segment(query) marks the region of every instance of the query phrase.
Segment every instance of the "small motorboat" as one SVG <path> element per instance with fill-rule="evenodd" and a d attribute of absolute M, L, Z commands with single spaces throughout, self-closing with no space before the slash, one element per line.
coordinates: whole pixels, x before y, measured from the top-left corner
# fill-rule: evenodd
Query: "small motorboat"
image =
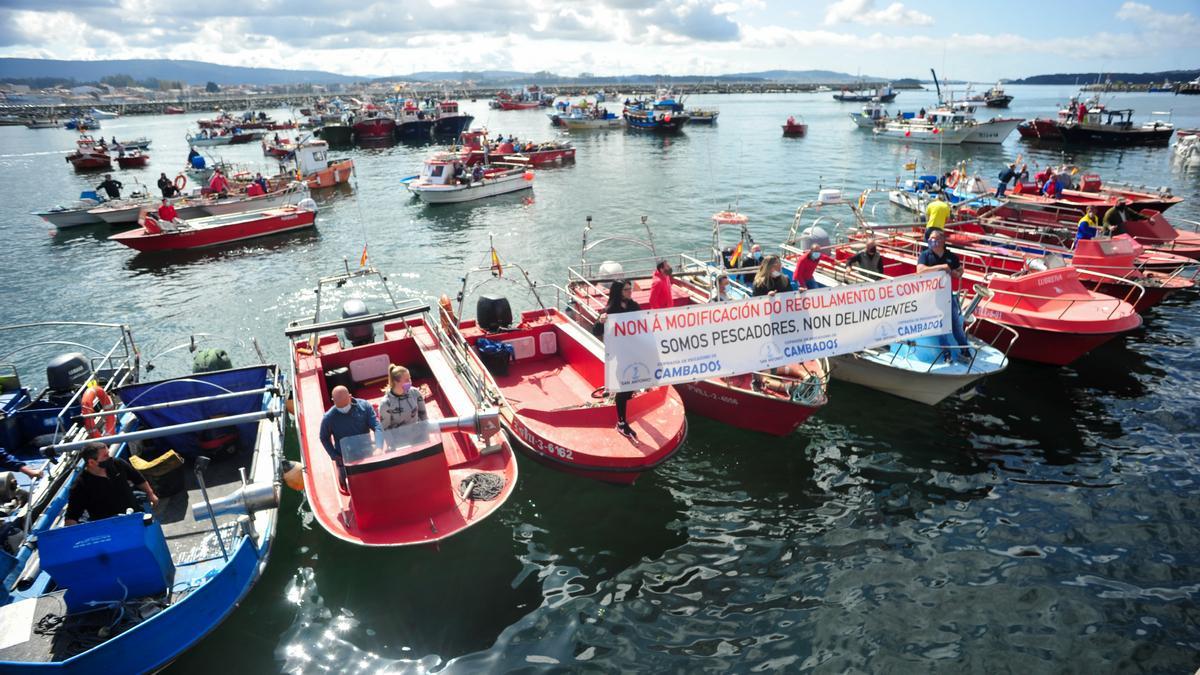
<path fill-rule="evenodd" d="M 285 334 L 290 338 L 295 384 L 295 421 L 305 468 L 305 492 L 316 521 L 335 538 L 366 546 L 399 546 L 434 543 L 460 533 L 497 512 L 513 492 L 518 476 L 517 461 L 501 429 L 498 412 L 484 399 L 484 384 L 446 348 L 447 336 L 423 303 L 391 304 L 391 310 L 370 314 L 363 299 L 351 298 L 342 305 L 342 319 L 321 322 L 321 303 L 335 289 L 357 288 L 360 281 L 386 289 L 386 299 L 392 297 L 385 280 L 376 270 L 369 268 L 319 280 L 317 309 L 312 318 L 290 323 Z M 429 420 L 387 430 L 374 440 L 368 434 L 340 439 L 342 460 L 339 466 L 320 444 L 319 429 L 335 386 L 346 386 L 352 394 L 377 406 L 383 399 L 389 369 L 392 364 L 408 368 L 415 388 L 423 395 Z"/>
<path fill-rule="evenodd" d="M 476 129 L 461 134 L 462 156 L 466 166 L 484 163 L 518 162 L 525 166 L 540 167 L 551 164 L 574 161 L 576 150 L 569 141 L 519 142 L 515 144 L 510 140 L 498 143 L 489 141 L 486 130 Z"/>
<path fill-rule="evenodd" d="M 860 112 L 853 112 L 848 115 L 858 128 L 871 129 L 879 125 L 884 122 L 889 118 L 889 114 L 881 102 L 877 101 L 872 101 L 865 104 Z"/>
<path fill-rule="evenodd" d="M 229 145 L 234 137 L 232 133 L 203 133 L 194 135 L 190 134 L 185 136 L 187 142 L 190 146 L 197 147 L 211 147 L 225 145 Z"/>
<path fill-rule="evenodd" d="M 666 461 L 680 448 L 686 434 L 686 420 L 680 395 L 671 387 L 657 387 L 630 399 L 627 418 L 638 439 L 625 438 L 615 427 L 617 416 L 614 398 L 604 390 L 604 348 L 587 330 L 553 306 L 545 308 L 534 284 L 527 287 L 542 308 L 521 312 L 514 327 L 508 299 L 497 295 L 479 295 L 475 319 L 461 318 L 464 298 L 480 285 L 472 276 L 496 274 L 499 263 L 465 273 L 456 317 L 446 296 L 442 300 L 442 321 L 462 361 L 470 364 L 488 385 L 500 406 L 501 419 L 511 438 L 531 457 L 560 470 L 607 482 L 631 485 L 637 477 Z M 506 262 L 496 280 L 525 279 L 529 278 L 516 263 Z M 482 352 L 482 345 L 489 342 L 512 348 L 512 359 L 504 348 L 498 354 Z"/>
<path fill-rule="evenodd" d="M 170 223 L 161 221 L 150 211 L 145 211 L 138 220 L 142 228 L 112 235 L 108 239 L 142 252 L 154 252 L 175 251 L 218 246 L 260 237 L 283 233 L 314 226 L 317 208 L 315 203 L 310 199 L 299 205 L 248 211 L 190 219 L 178 219 Z"/>
<path fill-rule="evenodd" d="M 320 189 L 348 183 L 354 172 L 354 161 L 348 158 L 328 159 L 329 144 L 325 140 L 307 139 L 295 146 L 294 154 L 300 179 L 310 189 Z"/>
<path fill-rule="evenodd" d="M 92 108 L 89 112 L 89 116 L 95 119 L 115 119 L 120 116 L 118 112 L 106 111 L 95 108 Z"/>
<path fill-rule="evenodd" d="M 113 148 L 123 148 L 127 150 L 140 150 L 144 151 L 148 150 L 152 141 L 148 138 L 143 136 L 134 139 L 117 141 L 113 144 Z"/>
<path fill-rule="evenodd" d="M 479 180 L 474 179 L 470 170 L 465 169 L 461 156 L 455 153 L 442 152 L 435 155 L 424 163 L 421 174 L 404 180 L 409 190 L 424 202 L 430 204 L 458 203 L 491 197 L 533 188 L 533 172 L 522 166 L 475 165 L 483 171 Z"/>
<path fill-rule="evenodd" d="M 148 163 L 150 156 L 139 150 L 134 150 L 124 154 L 119 154 L 116 158 L 118 166 L 122 169 L 140 168 L 145 167 Z"/>
<path fill-rule="evenodd" d="M 102 141 L 97 141 L 88 135 L 82 135 L 76 140 L 77 147 L 75 152 L 66 156 L 66 161 L 72 165 L 76 171 L 102 170 L 111 168 L 111 157 Z"/>
<path fill-rule="evenodd" d="M 166 106 L 164 109 L 163 114 L 168 115 L 174 115 L 183 114 L 186 112 L 184 108 L 176 106 Z"/>
<path fill-rule="evenodd" d="M 788 137 L 802 137 L 806 136 L 808 126 L 804 123 L 802 117 L 798 122 L 795 116 L 789 116 L 782 127 L 783 131 L 783 136 Z"/>
<path fill-rule="evenodd" d="M 93 118 L 87 116 L 82 118 L 73 118 L 65 123 L 64 127 L 69 130 L 85 131 L 92 130 L 96 130 L 101 128 L 100 122 Z"/>
<path fill-rule="evenodd" d="M 104 222 L 101 218 L 90 212 L 106 201 L 97 192 L 90 190 L 81 193 L 77 204 L 73 206 L 56 206 L 48 210 L 33 213 L 58 229 L 95 224 Z"/>
<path fill-rule="evenodd" d="M 56 118 L 32 118 L 24 125 L 30 129 L 37 129 L 58 128 L 60 124 Z"/>
<path fill-rule="evenodd" d="M 584 114 L 582 110 L 575 113 L 559 116 L 560 124 L 569 131 L 576 131 L 619 128 L 625 126 L 625 121 L 623 117 L 607 111 L 602 106 L 596 109 L 603 112 L 596 116 L 591 113 Z"/>
<path fill-rule="evenodd" d="M 261 143 L 264 155 L 281 159 L 285 159 L 291 156 L 295 150 L 295 145 L 290 138 L 276 136 L 272 138 L 264 137 L 261 139 Z"/>
<path fill-rule="evenodd" d="M 1152 254 L 1167 254 L 1167 259 L 1155 261 L 1141 260 L 1141 266 L 1170 271 L 1178 267 L 1178 257 L 1200 260 L 1200 231 L 1175 228 L 1163 213 L 1144 208 L 1140 213 L 1142 220 L 1129 220 L 1121 225 L 1122 232 L 1130 235 Z M 1076 211 L 1045 207 L 1035 204 L 1033 208 L 1026 208 L 1021 205 L 1010 203 L 986 211 L 986 216 L 980 220 L 987 227 L 993 227 L 1006 234 L 1019 238 L 1041 240 L 1048 234 L 1059 238 L 1060 243 L 1066 245 L 1073 240 L 1075 228 L 1079 217 Z M 1195 228 L 1200 226 L 1190 221 L 1185 220 Z"/>
<path fill-rule="evenodd" d="M 710 125 L 716 124 L 719 116 L 719 110 L 711 108 L 691 108 L 686 111 L 689 124 Z"/>

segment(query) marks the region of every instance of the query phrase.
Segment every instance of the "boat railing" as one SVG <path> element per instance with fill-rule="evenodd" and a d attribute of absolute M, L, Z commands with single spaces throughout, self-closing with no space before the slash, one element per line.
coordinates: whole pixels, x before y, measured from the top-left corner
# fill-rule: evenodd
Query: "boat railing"
<path fill-rule="evenodd" d="M 1174 225 L 1176 230 L 1180 230 L 1181 228 L 1173 224 L 1181 222 L 1186 223 L 1191 226 L 1190 229 L 1186 229 L 1183 231 L 1200 232 L 1200 222 L 1188 219 L 1180 218 L 1174 218 L 1172 225 Z"/>

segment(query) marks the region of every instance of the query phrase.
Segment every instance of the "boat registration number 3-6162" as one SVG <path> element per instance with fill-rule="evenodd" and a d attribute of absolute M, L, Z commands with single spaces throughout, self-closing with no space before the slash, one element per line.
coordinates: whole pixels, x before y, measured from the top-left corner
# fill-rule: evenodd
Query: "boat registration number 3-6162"
<path fill-rule="evenodd" d="M 513 426 L 517 432 L 520 439 L 528 446 L 536 451 L 554 458 L 570 461 L 574 461 L 573 452 L 568 449 L 548 441 L 534 434 L 527 427 L 516 420 Z"/>

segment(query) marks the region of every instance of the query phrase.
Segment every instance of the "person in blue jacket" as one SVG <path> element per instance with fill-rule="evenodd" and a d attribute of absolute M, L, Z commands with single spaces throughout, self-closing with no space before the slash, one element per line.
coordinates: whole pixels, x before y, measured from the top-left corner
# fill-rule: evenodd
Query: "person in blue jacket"
<path fill-rule="evenodd" d="M 5 471 L 18 471 L 32 478 L 38 478 L 42 475 L 42 471 L 32 468 L 23 461 L 8 452 L 4 448 L 0 448 L 0 470 Z"/>
<path fill-rule="evenodd" d="M 344 386 L 338 385 L 332 391 L 333 406 L 324 414 L 319 429 L 319 438 L 324 448 L 337 465 L 340 485 L 345 489 L 347 485 L 341 445 L 341 439 L 374 431 L 376 443 L 381 442 L 382 427 L 369 401 L 352 397 L 348 389 Z"/>

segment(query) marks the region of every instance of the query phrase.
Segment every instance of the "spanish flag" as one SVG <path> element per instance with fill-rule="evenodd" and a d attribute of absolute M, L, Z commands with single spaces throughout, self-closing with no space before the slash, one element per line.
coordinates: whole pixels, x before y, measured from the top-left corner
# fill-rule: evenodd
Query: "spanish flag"
<path fill-rule="evenodd" d="M 733 252 L 730 259 L 730 266 L 735 268 L 738 264 L 743 252 L 744 240 L 740 240 Z"/>
<path fill-rule="evenodd" d="M 492 272 L 498 277 L 502 276 L 502 267 L 501 262 L 495 249 L 492 247 L 491 252 Z"/>
<path fill-rule="evenodd" d="M 366 267 L 368 260 L 368 245 L 364 243 L 364 247 L 360 259 L 360 267 Z"/>

